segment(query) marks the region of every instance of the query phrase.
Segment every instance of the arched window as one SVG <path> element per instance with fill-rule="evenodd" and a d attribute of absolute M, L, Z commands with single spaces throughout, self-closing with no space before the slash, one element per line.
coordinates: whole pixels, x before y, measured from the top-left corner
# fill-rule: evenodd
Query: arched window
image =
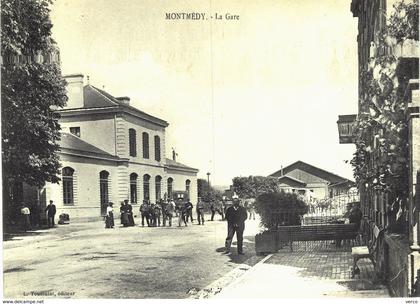
<path fill-rule="evenodd" d="M 136 131 L 133 129 L 129 129 L 129 155 L 135 157 L 137 155 L 136 146 Z"/>
<path fill-rule="evenodd" d="M 132 173 L 131 175 L 130 173 L 130 198 L 131 204 L 137 204 L 137 182 L 138 176 L 136 173 Z"/>
<path fill-rule="evenodd" d="M 149 157 L 149 134 L 145 132 L 143 132 L 142 135 L 143 153 L 143 158 L 148 159 Z"/>
<path fill-rule="evenodd" d="M 156 176 L 155 179 L 155 183 L 156 197 L 156 201 L 160 200 L 161 198 L 161 185 L 162 177 L 160 176 Z"/>
<path fill-rule="evenodd" d="M 188 198 L 190 198 L 190 186 L 191 182 L 190 180 L 186 180 L 185 187 L 185 189 L 188 195 Z"/>
<path fill-rule="evenodd" d="M 160 161 L 161 159 L 161 151 L 160 142 L 160 138 L 157 134 L 156 136 L 154 136 L 155 153 L 155 159 L 156 161 Z"/>
<path fill-rule="evenodd" d="M 74 204 L 74 191 L 73 187 L 74 183 L 74 176 L 73 178 L 74 173 L 74 169 L 73 169 L 69 167 L 66 167 L 62 169 L 62 174 L 63 194 L 63 203 L 66 204 Z"/>
<path fill-rule="evenodd" d="M 173 193 L 173 178 L 169 177 L 171 178 L 168 178 L 167 183 L 167 190 L 168 198 L 173 198 L 172 191 Z"/>
<path fill-rule="evenodd" d="M 146 174 L 143 177 L 143 194 L 144 200 L 150 201 L 150 175 Z"/>
<path fill-rule="evenodd" d="M 109 193 L 108 189 L 109 181 L 109 172 L 108 172 L 104 170 L 99 173 L 100 191 L 101 214 L 101 215 L 105 215 L 109 200 Z"/>

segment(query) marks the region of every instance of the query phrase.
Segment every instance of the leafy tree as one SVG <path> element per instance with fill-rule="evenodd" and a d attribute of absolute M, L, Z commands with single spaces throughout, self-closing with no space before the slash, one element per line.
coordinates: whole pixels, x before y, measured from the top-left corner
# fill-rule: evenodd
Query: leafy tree
<path fill-rule="evenodd" d="M 1 67 L 2 79 L 1 87 L 2 109 L 2 148 L 3 186 L 7 189 L 9 181 L 24 182 L 36 186 L 43 186 L 47 181 L 57 183 L 60 165 L 57 153 L 59 149 L 57 142 L 60 138 L 59 114 L 53 110 L 64 106 L 67 100 L 65 86 L 65 81 L 62 77 L 58 60 L 58 52 L 51 35 L 52 24 L 49 16 L 51 0 L 3 0 L 1 13 L 2 47 L 1 53 L 3 60 Z M 8 200 L 8 191 L 4 190 L 4 200 Z"/>
<path fill-rule="evenodd" d="M 204 197 L 204 196 L 208 190 L 208 184 L 206 180 L 204 179 L 199 178 L 197 179 L 198 197 Z"/>
<path fill-rule="evenodd" d="M 277 192 L 279 191 L 278 184 L 278 179 L 274 177 L 254 176 L 247 177 L 237 177 L 233 178 L 233 186 L 237 194 L 242 198 L 257 198 L 260 194 Z"/>
<path fill-rule="evenodd" d="M 222 199 L 223 194 L 221 191 L 217 190 L 210 185 L 209 184 L 206 179 L 199 179 L 197 180 L 198 190 L 198 196 L 202 198 L 204 202 L 217 201 L 218 201 Z"/>
<path fill-rule="evenodd" d="M 269 229 L 274 229 L 280 226 L 291 225 L 301 225 L 301 217 L 308 212 L 309 208 L 305 202 L 294 193 L 284 192 L 283 190 L 279 192 L 265 193 L 257 197 L 255 204 L 255 210 L 260 216 L 262 225 Z"/>

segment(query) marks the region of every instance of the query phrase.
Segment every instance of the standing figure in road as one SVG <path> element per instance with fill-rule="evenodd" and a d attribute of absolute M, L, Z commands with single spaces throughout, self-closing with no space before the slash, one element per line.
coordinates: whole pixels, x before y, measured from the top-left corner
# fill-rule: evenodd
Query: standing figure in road
<path fill-rule="evenodd" d="M 30 210 L 25 203 L 22 203 L 21 206 L 22 224 L 23 228 L 25 232 L 31 229 L 30 218 Z"/>
<path fill-rule="evenodd" d="M 125 204 L 128 217 L 128 226 L 135 226 L 134 218 L 133 214 L 132 207 L 131 203 L 127 200 L 124 200 L 124 204 Z"/>
<path fill-rule="evenodd" d="M 237 242 L 237 246 L 238 254 L 243 254 L 243 234 L 245 227 L 245 221 L 247 218 L 247 212 L 245 208 L 240 205 L 240 201 L 236 198 L 233 203 L 233 206 L 230 206 L 226 211 L 225 217 L 227 221 L 228 225 L 228 232 L 227 237 L 225 243 L 225 253 L 229 255 L 233 237 L 236 231 Z"/>
<path fill-rule="evenodd" d="M 172 224 L 172 220 L 175 210 L 176 207 L 174 201 L 172 200 L 168 200 L 168 202 L 166 205 L 164 213 L 165 213 L 165 217 L 163 219 L 163 226 L 166 226 L 166 220 L 168 220 L 168 223 L 171 228 Z"/>
<path fill-rule="evenodd" d="M 222 220 L 224 219 L 223 208 L 221 203 L 216 203 L 215 201 L 211 201 L 210 205 L 211 213 L 212 213 L 211 218 L 211 222 L 212 220 L 213 222 L 216 211 L 220 216 L 221 214 Z"/>
<path fill-rule="evenodd" d="M 197 213 L 198 225 L 204 225 L 204 210 L 205 206 L 203 201 L 202 203 L 200 196 L 198 199 L 198 201 L 196 207 Z"/>
<path fill-rule="evenodd" d="M 161 206 L 162 221 L 162 226 L 166 226 L 163 223 L 166 223 L 166 211 L 167 201 L 162 199 L 159 202 L 160 208 Z"/>
<path fill-rule="evenodd" d="M 187 211 L 187 201 L 186 203 L 182 205 L 178 205 L 178 227 L 181 227 L 181 222 L 183 221 L 186 227 L 187 225 L 188 227 L 186 219 Z"/>
<path fill-rule="evenodd" d="M 249 213 L 249 217 L 247 218 L 255 220 L 255 215 L 254 206 L 252 201 L 246 201 L 245 203 L 245 207 L 248 213 Z"/>
<path fill-rule="evenodd" d="M 105 228 L 114 228 L 114 224 L 113 207 L 113 203 L 111 202 L 109 202 L 106 211 Z"/>
<path fill-rule="evenodd" d="M 48 221 L 48 226 L 49 228 L 53 228 L 55 225 L 54 216 L 55 218 L 56 211 L 56 207 L 53 202 L 53 200 L 50 200 L 49 204 L 46 209 Z"/>
<path fill-rule="evenodd" d="M 124 227 L 128 227 L 129 222 L 128 217 L 128 212 L 127 207 L 123 201 L 121 204 L 120 210 L 121 218 L 121 223 L 123 226 Z"/>
<path fill-rule="evenodd" d="M 142 222 L 142 226 L 144 227 L 144 220 L 146 219 L 147 226 L 150 227 L 150 221 L 149 223 L 150 214 L 149 212 L 150 208 L 148 202 L 145 200 L 143 200 L 143 202 L 141 206 L 140 205 L 140 210 Z"/>
<path fill-rule="evenodd" d="M 216 211 L 215 206 L 215 202 L 213 201 L 211 201 L 210 204 L 211 217 L 211 221 L 214 221 L 214 216 Z"/>
<path fill-rule="evenodd" d="M 187 224 L 190 218 L 192 224 L 194 220 L 192 216 L 193 210 L 193 206 L 189 199 L 185 204 L 186 212 L 186 220 Z"/>
<path fill-rule="evenodd" d="M 156 226 L 160 227 L 161 222 L 160 219 L 162 212 L 161 204 L 159 202 L 155 204 L 154 205 L 154 221 L 154 226 Z"/>
<path fill-rule="evenodd" d="M 155 227 L 156 225 L 155 208 L 155 204 L 153 203 L 149 205 L 149 219 L 150 225 L 151 227 Z"/>

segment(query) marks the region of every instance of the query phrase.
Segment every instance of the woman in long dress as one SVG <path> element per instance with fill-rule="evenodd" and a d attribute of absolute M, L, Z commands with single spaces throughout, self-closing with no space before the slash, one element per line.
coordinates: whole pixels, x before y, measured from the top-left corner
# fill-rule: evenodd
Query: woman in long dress
<path fill-rule="evenodd" d="M 126 205 L 123 203 L 121 203 L 120 211 L 121 217 L 121 225 L 122 223 L 123 227 L 127 227 L 129 222 L 128 221 L 128 211 Z"/>
<path fill-rule="evenodd" d="M 113 207 L 113 203 L 111 202 L 109 202 L 106 212 L 106 224 L 105 228 L 114 228 L 114 224 Z"/>
<path fill-rule="evenodd" d="M 134 218 L 132 208 L 132 206 L 128 200 L 125 200 L 124 202 L 128 217 L 128 226 L 135 226 Z"/>

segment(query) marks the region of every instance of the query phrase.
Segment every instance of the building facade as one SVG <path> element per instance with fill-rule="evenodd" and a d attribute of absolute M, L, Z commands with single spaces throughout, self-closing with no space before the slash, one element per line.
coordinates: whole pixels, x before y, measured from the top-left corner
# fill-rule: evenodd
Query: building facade
<path fill-rule="evenodd" d="M 279 180 L 279 187 L 285 191 L 294 192 L 306 198 L 307 201 L 319 201 L 335 197 L 342 194 L 347 194 L 350 188 L 354 186 L 354 182 L 348 179 L 344 178 L 332 173 L 309 164 L 302 161 L 298 161 L 281 169 L 270 175 L 272 177 L 277 177 Z"/>
<path fill-rule="evenodd" d="M 66 213 L 74 220 L 100 219 L 105 213 L 108 202 L 114 202 L 114 208 L 118 217 L 119 206 L 121 202 L 127 199 L 131 202 L 136 215 L 143 200 L 154 202 L 171 197 L 174 191 L 183 191 L 194 205 L 197 201 L 197 169 L 189 167 L 172 159 L 166 158 L 165 143 L 165 130 L 168 125 L 166 121 L 148 114 L 130 106 L 128 97 L 115 97 L 106 92 L 91 85 L 84 85 L 83 75 L 66 75 L 68 96 L 68 103 L 63 109 L 59 109 L 62 134 L 59 154 L 62 166 L 59 185 L 49 183 L 37 194 L 43 206 L 52 199 L 57 207 L 57 214 Z"/>
<path fill-rule="evenodd" d="M 358 184 L 361 200 L 361 207 L 363 214 L 363 233 L 368 240 L 374 227 L 384 231 L 383 238 L 377 241 L 379 245 L 375 257 L 375 269 L 388 285 L 391 292 L 394 296 L 406 297 L 415 294 L 416 278 L 420 278 L 419 239 L 419 198 L 416 192 L 418 185 L 420 149 L 419 133 L 418 68 L 418 32 L 416 37 L 406 37 L 400 41 L 389 36 L 384 40 L 383 35 L 390 33 L 390 20 L 400 17 L 402 22 L 406 22 L 411 17 L 408 11 L 401 12 L 394 14 L 395 10 L 403 1 L 399 0 L 351 0 L 351 11 L 354 17 L 358 18 L 358 52 L 359 86 L 358 115 L 341 115 L 338 120 L 340 139 L 340 143 L 362 143 L 367 147 L 363 163 L 370 172 L 379 172 L 387 165 L 386 161 L 389 152 L 383 148 L 392 127 L 391 123 L 384 126 L 381 116 L 377 114 L 378 110 L 368 105 L 375 104 L 381 109 L 378 99 L 369 98 L 370 94 L 366 85 L 366 73 L 372 68 L 371 63 L 380 58 L 396 58 L 395 75 L 397 79 L 396 90 L 397 99 L 396 104 L 384 110 L 403 108 L 406 114 L 404 119 L 408 126 L 407 138 L 409 153 L 406 172 L 409 171 L 409 180 L 406 185 L 397 185 L 389 190 L 383 190 L 378 182 L 381 177 L 364 179 Z M 379 120 L 368 132 L 362 133 L 353 132 L 357 126 L 356 121 L 361 121 L 367 118 Z M 409 197 L 393 189 L 407 186 Z M 418 11 L 418 3 L 415 9 L 415 1 L 405 1 L 406 4 Z M 409 27 L 404 25 L 400 33 L 396 33 L 396 37 Z M 389 167 L 391 175 L 394 168 L 392 163 Z M 418 23 L 418 12 L 414 22 Z M 395 39 L 397 43 L 389 43 Z"/>

